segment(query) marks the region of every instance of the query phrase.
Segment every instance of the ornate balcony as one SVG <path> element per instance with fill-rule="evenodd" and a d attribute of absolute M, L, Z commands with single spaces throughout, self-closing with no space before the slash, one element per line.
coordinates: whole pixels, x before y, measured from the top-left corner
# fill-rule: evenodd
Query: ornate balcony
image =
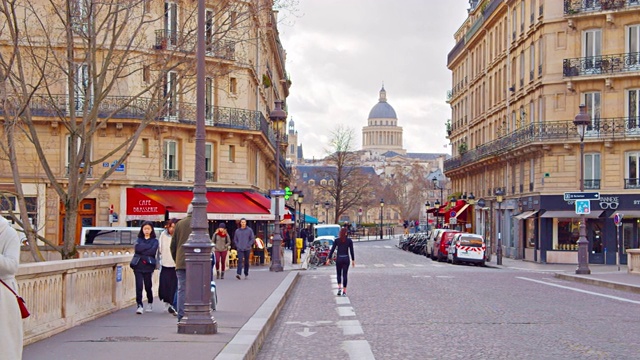
<path fill-rule="evenodd" d="M 185 36 L 178 32 L 166 29 L 155 30 L 155 41 L 154 48 L 158 50 L 178 50 L 182 52 L 191 52 L 195 54 L 195 35 Z M 208 56 L 231 61 L 235 61 L 235 42 L 220 40 L 210 39 L 206 45 L 206 56 Z"/>
<path fill-rule="evenodd" d="M 640 53 L 636 52 L 610 55 L 605 55 L 590 57 L 563 59 L 563 77 L 599 75 L 628 72 L 633 72 L 640 71 Z"/>
<path fill-rule="evenodd" d="M 569 15 L 602 11 L 619 10 L 634 6 L 640 5 L 640 0 L 564 0 L 564 14 Z"/>
<path fill-rule="evenodd" d="M 180 181 L 180 171 L 175 169 L 164 169 L 163 172 L 163 179 L 169 181 Z"/>
<path fill-rule="evenodd" d="M 600 189 L 600 187 L 601 179 L 585 179 L 584 182 L 584 187 L 586 190 L 599 189 Z"/>
<path fill-rule="evenodd" d="M 640 178 L 625 178 L 624 181 L 624 188 L 627 189 L 640 189 Z"/>

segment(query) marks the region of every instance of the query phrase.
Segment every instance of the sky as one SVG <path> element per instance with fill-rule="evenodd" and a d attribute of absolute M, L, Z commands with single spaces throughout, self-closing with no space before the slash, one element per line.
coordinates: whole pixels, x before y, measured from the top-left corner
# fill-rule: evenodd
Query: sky
<path fill-rule="evenodd" d="M 329 141 L 338 124 L 352 128 L 356 136 L 354 149 L 359 150 L 362 146 L 362 128 L 367 125 L 368 114 L 379 98 L 379 92 L 383 84 L 387 94 L 387 100 L 397 114 L 399 126 L 403 128 L 404 147 L 408 152 L 429 153 L 452 153 L 446 135 L 445 121 L 451 117 L 451 108 L 446 102 L 446 93 L 451 87 L 451 73 L 447 68 L 447 54 L 455 46 L 454 34 L 466 19 L 469 0 L 299 0 L 292 11 L 280 11 L 278 27 L 282 43 L 287 55 L 286 68 L 292 83 L 287 101 L 289 120 L 293 119 L 306 159 L 325 157 L 329 148 Z"/>

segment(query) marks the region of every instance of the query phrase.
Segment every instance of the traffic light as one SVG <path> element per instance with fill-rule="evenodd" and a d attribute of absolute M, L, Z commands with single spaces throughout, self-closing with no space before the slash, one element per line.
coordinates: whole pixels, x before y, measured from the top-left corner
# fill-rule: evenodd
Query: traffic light
<path fill-rule="evenodd" d="M 289 187 L 287 187 L 289 186 L 285 187 L 285 192 L 284 199 L 287 200 L 293 195 L 293 193 Z"/>

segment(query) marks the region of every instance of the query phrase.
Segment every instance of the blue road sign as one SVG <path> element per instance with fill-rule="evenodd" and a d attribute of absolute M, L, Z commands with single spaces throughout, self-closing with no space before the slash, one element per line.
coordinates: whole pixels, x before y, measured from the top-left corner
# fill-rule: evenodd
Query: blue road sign
<path fill-rule="evenodd" d="M 270 191 L 270 196 L 284 196 L 285 194 L 285 190 L 283 189 L 273 189 L 271 190 Z"/>
<path fill-rule="evenodd" d="M 574 200 L 599 200 L 600 198 L 600 193 L 598 192 L 565 192 L 564 195 L 564 199 L 565 201 Z"/>
<path fill-rule="evenodd" d="M 590 200 L 576 200 L 575 203 L 575 210 L 576 214 L 582 215 L 583 214 L 590 214 Z"/>

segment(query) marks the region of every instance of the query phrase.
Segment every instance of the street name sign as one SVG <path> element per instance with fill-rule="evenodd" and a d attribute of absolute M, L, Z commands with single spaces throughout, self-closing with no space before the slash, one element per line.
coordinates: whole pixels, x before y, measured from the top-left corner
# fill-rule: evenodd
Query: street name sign
<path fill-rule="evenodd" d="M 285 190 L 283 189 L 272 189 L 274 190 L 270 190 L 270 195 L 273 196 L 284 196 L 285 194 Z"/>
<path fill-rule="evenodd" d="M 576 200 L 599 200 L 600 198 L 600 193 L 598 192 L 565 192 L 564 195 L 564 199 L 565 201 Z"/>

